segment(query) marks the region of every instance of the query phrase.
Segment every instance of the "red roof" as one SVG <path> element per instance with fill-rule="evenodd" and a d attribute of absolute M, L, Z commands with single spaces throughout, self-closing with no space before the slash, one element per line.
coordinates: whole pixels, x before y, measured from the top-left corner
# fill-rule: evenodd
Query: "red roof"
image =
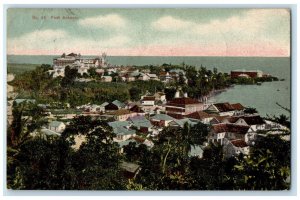
<path fill-rule="evenodd" d="M 202 120 L 203 119 L 211 117 L 213 117 L 216 115 L 209 114 L 205 112 L 201 111 L 199 111 L 191 113 L 186 116 L 187 118 L 198 119 Z"/>
<path fill-rule="evenodd" d="M 142 108 L 137 105 L 135 105 L 128 110 L 139 113 L 143 113 L 145 112 L 141 109 Z"/>
<path fill-rule="evenodd" d="M 239 119 L 242 117 L 234 116 L 229 116 L 231 117 L 227 117 L 221 121 L 225 122 L 223 121 L 227 120 L 229 123 L 234 123 Z"/>
<path fill-rule="evenodd" d="M 234 108 L 232 109 L 239 110 L 243 110 L 245 108 L 242 104 L 238 103 L 234 103 L 236 104 L 232 104 L 230 105 Z"/>
<path fill-rule="evenodd" d="M 223 103 L 219 103 L 213 104 L 220 112 L 226 112 L 236 110 L 243 110 L 244 108 L 244 106 L 239 103 L 231 104 L 227 102 Z"/>
<path fill-rule="evenodd" d="M 155 97 L 153 96 L 144 96 L 142 100 L 147 101 L 155 101 Z"/>
<path fill-rule="evenodd" d="M 226 103 L 219 103 L 213 104 L 219 111 L 220 112 L 224 112 L 233 111 L 234 109 L 231 105 L 231 103 L 230 105 L 227 101 Z"/>
<path fill-rule="evenodd" d="M 236 140 L 231 140 L 231 142 L 234 146 L 239 147 L 243 147 L 241 148 L 246 147 L 248 146 L 246 142 L 244 140 L 238 139 Z"/>
<path fill-rule="evenodd" d="M 234 116 L 228 117 L 223 120 L 224 123 L 225 119 L 228 120 L 229 123 L 236 123 L 239 119 L 243 119 L 248 125 L 252 125 L 263 124 L 266 122 L 258 115 L 253 115 L 249 116 Z"/>
<path fill-rule="evenodd" d="M 212 128 L 215 134 L 216 133 L 228 132 L 232 133 L 245 134 L 248 132 L 249 128 L 249 126 L 240 125 L 232 124 L 225 124 L 221 123 L 223 124 L 216 124 L 212 126 Z"/>
<path fill-rule="evenodd" d="M 198 100 L 187 97 L 183 97 L 181 98 L 175 98 L 167 103 L 167 105 L 176 106 L 181 106 L 193 104 L 200 104 L 200 102 Z"/>

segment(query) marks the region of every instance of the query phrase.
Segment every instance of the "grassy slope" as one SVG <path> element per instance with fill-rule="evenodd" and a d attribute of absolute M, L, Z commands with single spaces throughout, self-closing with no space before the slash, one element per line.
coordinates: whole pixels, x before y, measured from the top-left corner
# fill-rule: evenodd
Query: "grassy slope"
<path fill-rule="evenodd" d="M 37 64 L 20 64 L 8 63 L 7 66 L 7 73 L 20 74 L 25 72 L 26 71 L 34 70 L 37 66 L 41 66 Z"/>

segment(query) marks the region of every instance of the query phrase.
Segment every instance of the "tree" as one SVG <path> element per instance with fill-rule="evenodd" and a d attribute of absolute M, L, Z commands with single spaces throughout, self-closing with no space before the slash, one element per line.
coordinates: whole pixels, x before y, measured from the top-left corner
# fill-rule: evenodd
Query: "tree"
<path fill-rule="evenodd" d="M 117 143 L 112 140 L 115 136 L 112 130 L 105 121 L 93 120 L 89 117 L 80 116 L 76 118 L 71 122 L 69 127 L 62 133 L 62 137 L 72 145 L 75 143 L 75 137 L 79 135 L 84 135 L 86 139 L 75 153 L 73 158 L 74 162 L 73 165 L 78 174 L 76 174 L 76 184 L 74 185 L 75 189 L 85 190 L 89 189 L 100 190 L 106 189 L 107 190 L 117 190 L 124 189 L 126 185 L 125 180 L 121 177 L 120 166 L 121 157 L 119 153 L 119 148 Z"/>
<path fill-rule="evenodd" d="M 99 77 L 99 74 L 97 73 L 95 68 L 89 68 L 88 71 L 89 76 L 93 78 L 95 78 Z"/>
<path fill-rule="evenodd" d="M 132 101 L 136 101 L 140 100 L 140 97 L 142 92 L 140 88 L 137 87 L 133 87 L 129 89 L 129 91 L 130 97 Z"/>
<path fill-rule="evenodd" d="M 73 68 L 70 68 L 69 66 L 66 66 L 65 69 L 65 73 L 64 73 L 65 75 L 62 80 L 61 82 L 61 86 L 66 88 L 67 87 L 68 87 L 74 84 L 75 80 L 78 75 L 77 74 L 77 69 Z"/>
<path fill-rule="evenodd" d="M 290 183 L 288 180 L 290 176 L 290 142 L 282 140 L 279 136 L 267 136 L 257 141 L 254 147 L 250 153 L 250 156 L 239 160 L 239 164 L 235 165 L 235 171 L 237 183 L 235 189 L 260 190 L 285 190 L 290 188 Z"/>
<path fill-rule="evenodd" d="M 176 91 L 176 88 L 170 87 L 172 88 L 166 88 L 165 87 L 164 92 L 166 95 L 166 99 L 169 101 L 173 99 L 175 95 Z"/>
<path fill-rule="evenodd" d="M 13 148 L 16 149 L 27 140 L 30 138 L 30 134 L 40 129 L 43 124 L 44 126 L 47 122 L 45 118 L 44 111 L 42 108 L 37 106 L 38 105 L 33 103 L 27 102 L 26 101 L 19 104 L 14 103 L 13 110 L 13 119 L 11 127 L 9 127 L 8 138 L 8 146 Z"/>
<path fill-rule="evenodd" d="M 256 108 L 248 107 L 244 109 L 244 113 L 251 114 L 257 113 L 257 112 Z"/>

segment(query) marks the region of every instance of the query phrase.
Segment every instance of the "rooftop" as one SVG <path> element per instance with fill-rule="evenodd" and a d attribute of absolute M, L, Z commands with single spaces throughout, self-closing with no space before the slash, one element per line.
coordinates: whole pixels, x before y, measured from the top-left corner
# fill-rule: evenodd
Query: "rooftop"
<path fill-rule="evenodd" d="M 213 104 L 219 111 L 220 112 L 224 112 L 233 111 L 234 109 L 231 105 L 230 103 L 226 102 L 224 103 L 219 103 Z"/>
<path fill-rule="evenodd" d="M 53 127 L 57 127 L 61 125 L 61 124 L 65 124 L 63 122 L 57 121 L 53 121 L 49 123 L 49 126 Z"/>
<path fill-rule="evenodd" d="M 198 111 L 187 115 L 186 117 L 189 118 L 195 119 L 199 119 L 201 120 L 207 118 L 213 117 L 216 115 L 205 113 L 207 112 L 202 111 Z"/>
<path fill-rule="evenodd" d="M 138 164 L 127 162 L 122 162 L 120 167 L 124 170 L 129 172 L 132 173 L 136 173 L 137 171 L 140 167 Z"/>
<path fill-rule="evenodd" d="M 247 147 L 248 146 L 246 142 L 244 140 L 238 139 L 236 140 L 232 140 L 230 141 L 234 146 L 244 148 L 242 147 Z"/>
<path fill-rule="evenodd" d="M 124 108 L 125 106 L 125 104 L 124 103 L 119 101 L 120 100 L 115 100 L 111 103 L 119 107 Z"/>
<path fill-rule="evenodd" d="M 198 100 L 187 97 L 182 97 L 180 98 L 175 98 L 167 103 L 167 105 L 174 106 L 182 106 L 194 104 L 200 104 L 200 102 Z"/>
<path fill-rule="evenodd" d="M 141 99 L 144 101 L 155 101 L 155 96 L 145 96 Z"/>
<path fill-rule="evenodd" d="M 262 71 L 260 70 L 250 70 L 242 69 L 238 69 L 236 70 L 231 70 L 231 72 L 253 72 L 262 73 Z"/>
<path fill-rule="evenodd" d="M 216 124 L 212 126 L 212 131 L 213 129 L 214 133 L 221 133 L 226 132 L 242 134 L 246 134 L 248 131 L 250 127 L 248 126 L 233 124 L 227 124 L 221 123 L 223 124 Z"/>
<path fill-rule="evenodd" d="M 44 128 L 40 130 L 42 131 L 41 132 L 49 136 L 61 136 L 61 134 L 51 130 Z"/>
<path fill-rule="evenodd" d="M 117 116 L 129 114 L 134 112 L 131 111 L 126 109 L 121 109 L 119 110 L 114 111 L 106 114 L 109 115 L 113 115 Z"/>
<path fill-rule="evenodd" d="M 157 114 L 149 118 L 152 120 L 157 120 L 162 121 L 160 120 L 167 121 L 176 120 L 174 118 L 168 115 L 164 114 Z"/>
<path fill-rule="evenodd" d="M 134 116 L 136 117 L 132 117 L 127 120 L 130 121 L 133 123 L 134 127 L 135 126 L 139 128 L 142 127 L 152 127 L 152 125 L 151 123 L 148 119 L 143 116 Z"/>

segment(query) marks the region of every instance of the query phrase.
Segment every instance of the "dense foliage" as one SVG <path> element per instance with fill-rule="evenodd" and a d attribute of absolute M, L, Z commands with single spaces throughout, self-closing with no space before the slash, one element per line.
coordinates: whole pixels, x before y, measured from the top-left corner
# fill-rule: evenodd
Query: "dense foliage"
<path fill-rule="evenodd" d="M 46 138 L 38 136 L 33 137 L 27 132 L 38 132 L 44 117 L 37 118 L 38 110 L 34 109 L 34 105 L 29 104 L 35 112 L 25 112 L 22 104 L 14 107 L 15 118 L 12 126 L 9 126 L 7 160 L 7 187 L 14 189 L 48 189 L 101 190 L 121 190 L 125 189 L 134 190 L 248 190 L 279 190 L 290 189 L 290 142 L 282 140 L 279 136 L 265 136 L 258 139 L 251 151 L 250 156 L 246 157 L 242 155 L 236 158 L 224 159 L 222 147 L 212 143 L 204 148 L 203 157 L 191 156 L 189 152 L 193 148 L 203 144 L 210 130 L 209 126 L 201 123 L 192 126 L 185 124 L 183 128 L 165 128 L 158 137 L 153 139 L 154 147 L 150 149 L 142 144 L 130 143 L 124 147 L 124 153 L 120 154 L 119 145 L 113 141 L 115 135 L 105 121 L 94 120 L 89 117 L 77 117 L 72 120 L 60 137 L 49 136 Z M 120 165 L 121 161 L 133 162 L 141 165 L 141 170 L 135 179 L 128 180 L 122 175 Z M 79 138 L 81 145 L 75 145 Z M 22 127 L 15 125 L 22 123 Z"/>

